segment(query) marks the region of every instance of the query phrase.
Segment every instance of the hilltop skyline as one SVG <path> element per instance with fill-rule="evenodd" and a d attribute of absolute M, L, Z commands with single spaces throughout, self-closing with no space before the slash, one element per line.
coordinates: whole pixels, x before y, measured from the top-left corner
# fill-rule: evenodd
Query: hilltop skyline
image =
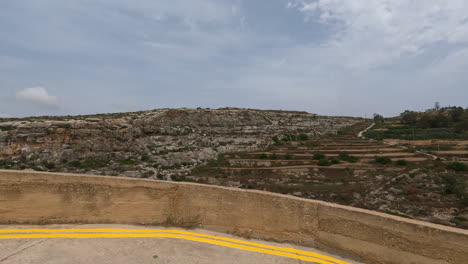
<path fill-rule="evenodd" d="M 295 110 L 327 115 L 371 117 L 374 112 L 393 117 L 406 109 L 420 111 L 431 108 L 436 101 L 443 105 L 458 105 L 466 108 L 468 56 L 468 2 L 460 0 L 394 1 L 297 0 L 255 1 L 238 0 L 152 1 L 148 0 L 126 1 L 79 0 L 72 3 L 54 0 L 5 0 L 0 11 L 0 72 L 0 116 L 11 117 L 46 115 L 69 115 L 134 111 L 160 108 L 197 107 L 209 108 L 230 107 Z"/>

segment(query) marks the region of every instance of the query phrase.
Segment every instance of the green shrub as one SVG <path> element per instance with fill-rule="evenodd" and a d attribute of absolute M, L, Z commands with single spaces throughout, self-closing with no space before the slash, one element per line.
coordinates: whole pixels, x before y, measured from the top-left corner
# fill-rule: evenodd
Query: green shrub
<path fill-rule="evenodd" d="M 7 169 L 11 168 L 14 164 L 14 163 L 10 161 L 0 160 L 0 168 L 4 168 Z"/>
<path fill-rule="evenodd" d="M 465 218 L 460 216 L 458 216 L 456 217 L 452 218 L 458 221 L 461 222 L 463 222 L 468 221 L 468 219 Z"/>
<path fill-rule="evenodd" d="M 293 158 L 293 155 L 289 153 L 285 154 L 285 159 L 288 160 L 289 160 Z"/>
<path fill-rule="evenodd" d="M 343 160 L 347 160 L 350 156 L 351 155 L 347 152 L 340 152 L 339 154 L 339 158 Z"/>
<path fill-rule="evenodd" d="M 454 194 L 464 202 L 468 199 L 468 195 L 467 188 L 466 184 L 463 179 L 459 179 L 456 175 L 444 175 L 443 174 L 442 179 L 445 185 L 445 193 L 448 194 Z"/>
<path fill-rule="evenodd" d="M 317 166 L 330 166 L 331 164 L 331 162 L 329 160 L 325 159 L 320 159 L 317 164 L 319 165 Z"/>
<path fill-rule="evenodd" d="M 389 157 L 385 157 L 377 156 L 379 157 L 375 157 L 374 162 L 380 164 L 387 164 L 391 163 L 391 159 Z"/>
<path fill-rule="evenodd" d="M 458 162 L 454 162 L 450 164 L 446 167 L 449 169 L 457 171 L 465 171 L 467 170 L 467 166 L 463 163 Z"/>
<path fill-rule="evenodd" d="M 315 160 L 319 160 L 324 159 L 327 157 L 322 153 L 315 153 L 313 156 L 314 161 Z"/>
<path fill-rule="evenodd" d="M 278 157 L 276 153 L 274 153 L 269 156 L 269 157 L 271 160 L 275 160 L 279 158 Z"/>
<path fill-rule="evenodd" d="M 300 134 L 299 133 L 298 138 L 300 141 L 305 141 L 309 139 L 309 136 L 306 134 Z"/>
<path fill-rule="evenodd" d="M 298 140 L 298 136 L 297 136 L 293 134 L 286 134 L 283 138 L 282 140 L 285 141 L 296 141 Z"/>
<path fill-rule="evenodd" d="M 408 164 L 409 163 L 405 160 L 397 160 L 396 163 L 396 165 L 401 166 L 407 166 Z"/>
<path fill-rule="evenodd" d="M 77 167 L 77 168 L 81 167 L 81 162 L 76 160 L 75 161 L 71 161 L 67 164 L 69 164 L 69 166 L 73 167 Z"/>
<path fill-rule="evenodd" d="M 259 159 L 268 159 L 268 155 L 264 153 L 262 153 L 259 155 Z"/>
<path fill-rule="evenodd" d="M 352 163 L 356 163 L 359 159 L 357 157 L 353 156 L 352 156 L 347 152 L 343 152 L 339 153 L 339 159 Z"/>
<path fill-rule="evenodd" d="M 332 158 L 334 159 L 331 159 L 330 163 L 331 161 L 331 164 L 339 164 L 340 162 L 340 160 L 336 158 Z"/>
<path fill-rule="evenodd" d="M 274 145 L 279 146 L 283 145 L 283 142 L 277 137 L 279 136 L 275 136 L 271 139 L 274 141 Z"/>
<path fill-rule="evenodd" d="M 43 162 L 42 164 L 45 168 L 49 169 L 53 169 L 55 168 L 55 164 L 50 162 Z"/>

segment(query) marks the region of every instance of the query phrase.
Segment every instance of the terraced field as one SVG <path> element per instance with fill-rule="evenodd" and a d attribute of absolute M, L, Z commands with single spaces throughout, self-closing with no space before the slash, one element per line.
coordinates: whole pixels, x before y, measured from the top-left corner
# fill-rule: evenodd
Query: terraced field
<path fill-rule="evenodd" d="M 185 180 L 218 185 L 272 191 L 306 198 L 317 199 L 391 213 L 402 216 L 462 227 L 467 227 L 467 221 L 453 221 L 453 219 L 468 219 L 468 197 L 463 192 L 455 194 L 447 191 L 451 177 L 464 186 L 468 175 L 464 172 L 455 172 L 446 168 L 449 160 L 441 160 L 426 151 L 417 151 L 402 142 L 371 140 L 357 137 L 357 132 L 370 124 L 366 122 L 355 126 L 343 135 L 331 136 L 293 141 L 280 141 L 261 151 L 226 154 L 204 166 L 197 167 L 192 174 L 179 180 Z M 449 157 L 450 153 L 438 152 L 439 153 Z"/>

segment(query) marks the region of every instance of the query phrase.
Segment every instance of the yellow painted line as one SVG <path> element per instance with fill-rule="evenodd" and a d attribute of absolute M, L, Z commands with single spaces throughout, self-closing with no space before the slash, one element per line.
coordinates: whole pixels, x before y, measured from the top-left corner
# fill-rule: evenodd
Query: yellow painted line
<path fill-rule="evenodd" d="M 95 234 L 69 234 L 24 234 L 2 235 L 1 234 L 0 239 L 42 238 L 130 238 L 128 237 L 137 238 L 145 238 L 149 237 L 160 238 L 175 238 L 222 246 L 256 252 L 273 255 L 285 257 L 323 264 L 333 264 L 335 263 L 312 257 L 298 255 L 290 253 L 261 248 L 254 247 L 210 239 L 176 234 L 134 234 L 130 233 L 124 234 L 107 233 Z"/>
<path fill-rule="evenodd" d="M 267 249 L 271 249 L 308 256 L 325 260 L 331 261 L 337 264 L 351 264 L 351 263 L 339 260 L 322 254 L 291 248 L 274 246 L 253 242 L 217 236 L 185 231 L 179 230 L 172 230 L 150 229 L 136 229 L 102 228 L 100 229 L 0 229 L 0 234 L 3 233 L 172 233 L 209 238 L 219 240 L 226 241 L 248 245 L 265 248 Z M 4 235 L 0 235 L 0 239 L 1 237 Z"/>

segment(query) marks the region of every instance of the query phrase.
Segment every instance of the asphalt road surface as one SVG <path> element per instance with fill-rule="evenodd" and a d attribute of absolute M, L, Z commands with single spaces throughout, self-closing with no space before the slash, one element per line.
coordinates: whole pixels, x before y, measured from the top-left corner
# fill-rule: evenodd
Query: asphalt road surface
<path fill-rule="evenodd" d="M 0 264 L 30 264 L 34 263 L 49 264 L 88 263 L 111 264 L 126 264 L 199 263 L 250 263 L 255 264 L 270 263 L 309 263 L 332 264 L 346 264 L 358 262 L 348 260 L 310 248 L 292 245 L 245 239 L 221 233 L 212 232 L 198 229 L 194 230 L 186 230 L 174 228 L 130 226 L 126 225 L 61 225 L 39 226 L 22 226 L 2 225 L 0 229 Z"/>

